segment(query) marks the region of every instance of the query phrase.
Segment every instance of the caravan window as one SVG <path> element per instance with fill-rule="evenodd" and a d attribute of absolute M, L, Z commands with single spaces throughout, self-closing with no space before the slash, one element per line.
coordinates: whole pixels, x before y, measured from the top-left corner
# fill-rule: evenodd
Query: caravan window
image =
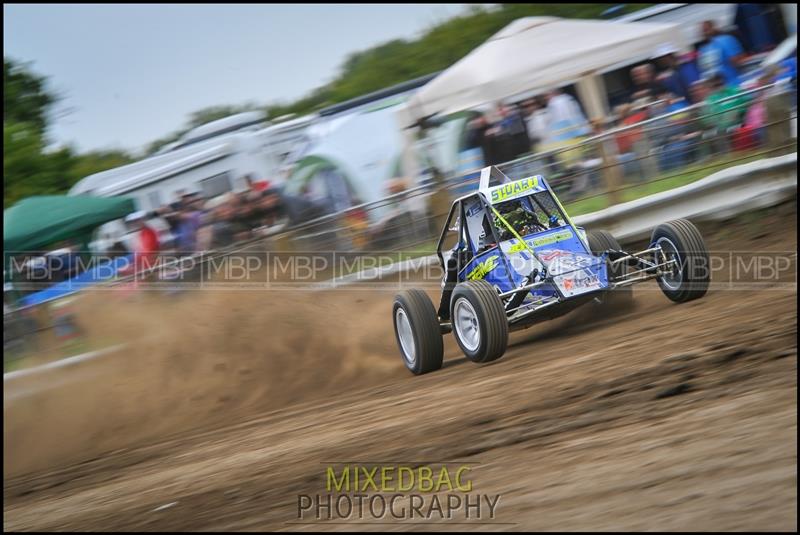
<path fill-rule="evenodd" d="M 147 193 L 147 197 L 150 207 L 154 210 L 158 210 L 161 206 L 161 202 L 160 191 L 156 190 L 157 191 L 152 191 Z"/>
<path fill-rule="evenodd" d="M 205 179 L 200 182 L 204 197 L 208 199 L 228 192 L 232 190 L 232 184 L 228 172 L 225 172 Z"/>

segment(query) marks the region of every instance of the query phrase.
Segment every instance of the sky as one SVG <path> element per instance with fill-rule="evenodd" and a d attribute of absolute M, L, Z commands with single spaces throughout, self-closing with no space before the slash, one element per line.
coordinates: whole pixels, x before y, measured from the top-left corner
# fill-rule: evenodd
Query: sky
<path fill-rule="evenodd" d="M 34 72 L 48 77 L 49 87 L 63 98 L 54 112 L 54 124 L 48 132 L 54 144 L 71 145 L 81 151 L 97 149 L 121 149 L 138 152 L 150 142 L 182 127 L 191 112 L 214 105 L 292 101 L 334 78 L 348 54 L 397 38 L 414 38 L 433 25 L 464 11 L 467 4 L 301 5 L 295 4 L 155 5 L 4 5 L 4 56 L 31 62 Z"/>

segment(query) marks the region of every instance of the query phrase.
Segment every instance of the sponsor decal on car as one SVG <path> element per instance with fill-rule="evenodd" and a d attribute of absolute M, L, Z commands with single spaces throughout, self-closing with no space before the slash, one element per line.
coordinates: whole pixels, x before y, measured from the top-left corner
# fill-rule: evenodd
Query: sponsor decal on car
<path fill-rule="evenodd" d="M 531 247 L 539 247 L 545 245 L 549 245 L 554 243 L 572 238 L 573 234 L 571 230 L 564 230 L 545 236 L 524 241 Z M 528 248 L 523 242 L 514 243 L 507 252 L 512 253 L 524 251 Z"/>
<path fill-rule="evenodd" d="M 602 288 L 602 284 L 596 269 L 593 269 L 596 261 L 590 256 L 557 249 L 542 252 L 539 257 L 546 265 L 548 270 L 553 276 L 553 280 L 565 296 L 573 296 Z"/>
<path fill-rule="evenodd" d="M 482 279 L 497 267 L 498 255 L 493 255 L 475 266 L 467 275 L 467 280 L 473 280 Z"/>

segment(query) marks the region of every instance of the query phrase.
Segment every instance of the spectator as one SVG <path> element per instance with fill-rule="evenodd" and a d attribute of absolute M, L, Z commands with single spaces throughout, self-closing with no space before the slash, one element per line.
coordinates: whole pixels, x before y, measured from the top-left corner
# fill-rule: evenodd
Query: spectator
<path fill-rule="evenodd" d="M 487 139 L 492 146 L 492 152 L 496 164 L 502 163 L 510 160 L 509 155 L 512 151 L 509 148 L 509 138 L 508 133 L 504 127 L 505 111 L 502 103 L 497 103 L 494 108 L 489 128 L 486 130 L 485 135 Z"/>
<path fill-rule="evenodd" d="M 210 233 L 211 237 L 209 247 L 212 251 L 226 246 L 233 242 L 233 234 L 230 229 L 230 224 L 228 221 L 228 213 L 229 209 L 227 200 L 212 209 L 213 218 L 211 224 L 211 229 Z"/>
<path fill-rule="evenodd" d="M 485 114 L 480 113 L 469 123 L 466 144 L 466 148 L 480 148 L 482 153 L 485 166 L 501 163 L 497 156 L 497 154 L 494 137 L 488 136 L 487 132 L 490 128 L 489 122 Z"/>
<path fill-rule="evenodd" d="M 737 87 L 740 83 L 738 71 L 745 58 L 745 53 L 740 43 L 735 37 L 719 32 L 712 20 L 702 22 L 702 31 L 704 38 L 698 49 L 699 57 L 698 63 L 702 77 L 707 78 L 720 74 L 728 86 Z"/>
<path fill-rule="evenodd" d="M 499 103 L 498 108 L 500 118 L 499 124 L 504 151 L 504 161 L 510 161 L 530 152 L 531 146 L 530 139 L 527 132 L 527 127 L 520 109 L 516 106 L 511 106 L 501 103 Z"/>
<path fill-rule="evenodd" d="M 160 247 L 157 231 L 147 224 L 148 213 L 143 211 L 138 211 L 128 215 L 125 219 L 126 226 L 130 231 L 135 233 L 133 252 L 134 255 L 132 264 L 127 265 L 119 270 L 119 275 L 123 276 L 141 272 L 155 267 Z"/>
<path fill-rule="evenodd" d="M 687 101 L 690 101 L 690 88 L 693 83 L 700 79 L 700 76 L 695 63 L 689 54 L 677 56 L 677 50 L 671 46 L 665 46 L 660 48 L 656 52 L 656 63 L 662 69 L 656 78 L 656 82 L 662 91 L 666 90 L 677 96 L 681 97 Z"/>
<path fill-rule="evenodd" d="M 707 116 L 706 120 L 707 124 L 719 130 L 726 131 L 740 124 L 746 110 L 746 105 L 749 99 L 744 95 L 736 97 L 739 93 L 736 88 L 726 84 L 723 74 L 717 74 L 708 82 L 709 93 L 705 100 Z"/>
<path fill-rule="evenodd" d="M 200 209 L 202 202 L 202 198 L 195 194 L 185 194 L 182 200 L 182 205 L 177 217 L 179 222 L 177 228 L 176 247 L 178 253 L 191 254 L 197 250 L 197 233 L 201 223 L 201 217 L 202 213 Z"/>
<path fill-rule="evenodd" d="M 624 127 L 632 126 L 645 120 L 648 118 L 646 108 L 640 105 L 636 107 L 632 104 L 624 104 L 617 107 L 616 113 L 619 121 L 619 126 Z M 616 134 L 616 140 L 620 154 L 634 153 L 634 144 L 641 139 L 642 135 L 641 127 L 628 128 Z"/>
<path fill-rule="evenodd" d="M 247 184 L 250 191 L 257 192 L 262 192 L 267 190 L 270 186 L 270 182 L 266 180 L 255 181 L 252 174 L 247 174 L 244 178 Z"/>
<path fill-rule="evenodd" d="M 765 138 L 765 133 L 764 128 L 767 122 L 767 111 L 766 102 L 770 95 L 770 91 L 762 90 L 755 93 L 752 104 L 748 107 L 744 117 L 743 123 L 735 132 L 733 138 L 733 145 L 736 150 L 744 150 L 756 147 L 764 143 Z M 780 68 L 774 65 L 769 67 L 761 77 L 757 80 L 758 87 L 765 87 L 771 84 L 778 74 Z"/>
<path fill-rule="evenodd" d="M 176 191 L 176 200 L 160 208 L 157 213 L 168 225 L 170 234 L 173 236 L 173 242 L 177 237 L 179 232 L 181 207 L 183 206 L 183 199 L 187 196 L 185 189 L 180 189 Z"/>
<path fill-rule="evenodd" d="M 259 201 L 259 207 L 261 211 L 261 225 L 267 227 L 277 227 L 286 223 L 287 215 L 280 193 L 277 188 L 272 188 L 262 193 L 261 199 Z"/>
<path fill-rule="evenodd" d="M 211 249 L 213 240 L 213 226 L 215 217 L 215 213 L 212 208 L 201 213 L 200 224 L 197 233 L 197 251 L 207 251 Z"/>
<path fill-rule="evenodd" d="M 242 193 L 237 216 L 238 221 L 250 230 L 256 229 L 262 225 L 262 212 L 259 206 L 259 201 L 264 193 L 252 191 L 248 191 Z"/>
<path fill-rule="evenodd" d="M 690 93 L 690 102 L 693 104 L 699 104 L 705 101 L 708 95 L 708 86 L 705 80 L 699 80 L 691 84 L 689 91 Z"/>
<path fill-rule="evenodd" d="M 616 134 L 615 138 L 618 148 L 618 159 L 622 166 L 625 177 L 635 177 L 643 175 L 641 162 L 637 155 L 636 150 L 642 137 L 642 132 L 640 127 L 633 127 L 624 129 Z M 628 103 L 617 106 L 616 110 L 616 114 L 619 127 L 627 127 L 635 124 L 647 119 L 646 107 L 634 108 L 633 104 Z"/>
<path fill-rule="evenodd" d="M 662 171 L 666 171 L 683 166 L 688 164 L 691 156 L 691 140 L 693 136 L 689 135 L 688 113 L 677 113 L 689 107 L 684 99 L 667 91 L 665 91 L 658 96 L 658 105 L 650 109 L 651 115 L 658 116 L 668 115 L 653 122 L 651 126 L 651 144 L 659 153 L 659 166 Z"/>
<path fill-rule="evenodd" d="M 226 205 L 226 210 L 227 214 L 226 221 L 228 225 L 228 230 L 232 237 L 232 241 L 242 241 L 250 237 L 250 228 L 244 223 L 243 216 L 243 206 L 242 197 L 236 194 L 232 194 Z"/>
<path fill-rule="evenodd" d="M 629 99 L 633 101 L 645 98 L 655 99 L 656 95 L 661 92 L 661 88 L 655 77 L 655 67 L 650 63 L 646 63 L 632 68 L 630 72 L 634 86 Z"/>
<path fill-rule="evenodd" d="M 561 149 L 577 144 L 581 137 L 591 134 L 591 129 L 578 103 L 571 95 L 567 94 L 557 88 L 550 91 L 547 96 L 548 101 L 547 106 L 548 120 L 548 140 L 551 148 L 556 150 Z M 582 151 L 579 147 L 573 150 L 559 150 L 552 163 L 551 169 L 557 174 L 580 164 L 582 157 Z"/>
<path fill-rule="evenodd" d="M 526 124 L 529 138 L 531 142 L 533 151 L 537 152 L 549 142 L 549 116 L 545 102 L 540 96 L 536 96 L 528 101 L 526 108 L 527 114 Z"/>
<path fill-rule="evenodd" d="M 729 152 L 731 139 L 730 135 L 739 124 L 746 110 L 746 105 L 748 100 L 746 96 L 739 96 L 736 88 L 726 85 L 722 74 L 717 74 L 707 82 L 708 91 L 704 102 L 702 122 L 705 128 L 704 137 L 710 144 L 709 150 L 711 154 L 723 154 Z"/>
<path fill-rule="evenodd" d="M 577 102 L 571 95 L 564 93 L 558 88 L 551 91 L 548 95 L 547 111 L 549 119 L 549 134 L 548 138 L 558 142 L 571 140 L 581 136 L 589 135 L 590 129 L 587 120 Z"/>

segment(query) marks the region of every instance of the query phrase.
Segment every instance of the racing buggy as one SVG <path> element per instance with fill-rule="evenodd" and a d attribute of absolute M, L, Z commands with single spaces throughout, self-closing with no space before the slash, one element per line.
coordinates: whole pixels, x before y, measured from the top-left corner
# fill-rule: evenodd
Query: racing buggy
<path fill-rule="evenodd" d="M 452 332 L 458 345 L 469 360 L 479 363 L 491 362 L 501 357 L 506 351 L 509 333 L 564 314 L 590 302 L 601 311 L 631 304 L 632 285 L 654 278 L 669 300 L 680 303 L 700 298 L 706 293 L 710 281 L 709 256 L 701 234 L 691 222 L 681 219 L 659 225 L 653 230 L 648 248 L 637 252 L 626 252 L 609 232 L 602 231 L 587 232 L 573 223 L 546 180 L 540 175 L 513 181 L 492 165 L 482 170 L 478 191 L 454 200 L 438 243 L 437 253 L 443 272 L 441 300 L 437 309 L 426 293 L 420 289 L 404 290 L 396 296 L 393 306 L 393 320 L 397 342 L 406 367 L 416 375 L 440 369 L 443 362 L 443 335 Z"/>

